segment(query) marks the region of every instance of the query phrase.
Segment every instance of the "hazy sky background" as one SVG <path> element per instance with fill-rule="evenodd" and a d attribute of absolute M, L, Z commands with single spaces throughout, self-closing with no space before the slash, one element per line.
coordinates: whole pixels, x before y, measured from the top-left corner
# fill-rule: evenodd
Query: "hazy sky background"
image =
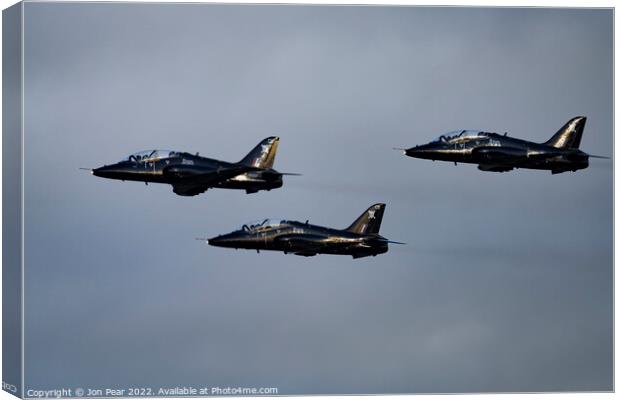
<path fill-rule="evenodd" d="M 552 176 L 549 172 L 520 170 L 502 174 L 480 172 L 473 166 L 411 159 L 391 149 L 424 143 L 451 129 L 481 129 L 544 142 L 572 116 L 588 116 L 581 149 L 592 154 L 612 156 L 612 11 L 602 10 L 383 7 L 29 3 L 25 4 L 26 388 L 171 386 L 183 385 L 279 387 L 280 394 L 599 390 L 612 390 L 612 161 L 592 160 L 588 170 Z M 171 187 L 100 179 L 78 169 L 112 163 L 136 151 L 155 148 L 184 150 L 229 161 L 239 160 L 265 136 L 281 136 L 275 168 L 304 175 L 286 178 L 282 189 L 247 196 L 243 191 L 213 190 L 191 199 L 173 195 Z M 193 238 L 225 233 L 252 219 L 280 217 L 343 228 L 374 202 L 388 203 L 380 233 L 393 240 L 408 242 L 380 256 L 356 260 L 345 256 L 298 257 L 274 252 L 238 251 L 209 247 Z"/>

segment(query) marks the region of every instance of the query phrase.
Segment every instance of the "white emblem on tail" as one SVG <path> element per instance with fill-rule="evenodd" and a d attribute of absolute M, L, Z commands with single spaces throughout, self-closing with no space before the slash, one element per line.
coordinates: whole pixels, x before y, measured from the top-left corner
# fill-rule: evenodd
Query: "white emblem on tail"
<path fill-rule="evenodd" d="M 260 156 L 255 159 L 253 165 L 255 167 L 260 167 L 261 164 L 268 156 L 269 151 L 273 142 L 273 140 L 271 140 L 266 144 L 261 145 L 261 152 Z"/>

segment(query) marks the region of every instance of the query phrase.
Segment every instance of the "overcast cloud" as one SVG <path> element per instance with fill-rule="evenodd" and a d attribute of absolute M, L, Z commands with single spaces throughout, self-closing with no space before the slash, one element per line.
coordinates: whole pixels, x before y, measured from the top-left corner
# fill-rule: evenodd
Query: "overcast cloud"
<path fill-rule="evenodd" d="M 186 385 L 279 387 L 279 394 L 612 390 L 612 161 L 595 159 L 587 170 L 552 176 L 549 172 L 520 170 L 502 174 L 480 172 L 473 166 L 410 159 L 391 149 L 425 143 L 447 130 L 481 129 L 544 142 L 572 116 L 588 116 L 581 148 L 589 153 L 612 156 L 612 10 L 383 7 L 25 3 L 26 292 L 26 388 L 165 386 Z M 102 180 L 78 169 L 112 163 L 136 151 L 153 148 L 184 150 L 229 161 L 239 160 L 266 135 L 282 137 L 275 168 L 304 175 L 286 178 L 283 189 L 249 195 L 241 191 L 214 190 L 193 198 L 176 197 L 169 186 Z M 207 246 L 193 239 L 228 232 L 247 221 L 267 217 L 281 217 L 343 228 L 374 202 L 387 202 L 381 234 L 408 244 L 391 248 L 386 255 L 356 260 L 340 256 L 299 257 L 272 252 L 235 251 Z"/>

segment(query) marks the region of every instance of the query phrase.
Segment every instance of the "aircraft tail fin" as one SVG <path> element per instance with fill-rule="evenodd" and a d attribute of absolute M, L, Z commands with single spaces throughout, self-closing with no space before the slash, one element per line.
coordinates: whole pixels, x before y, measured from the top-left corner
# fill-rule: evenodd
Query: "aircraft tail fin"
<path fill-rule="evenodd" d="M 346 230 L 360 234 L 378 234 L 382 220 L 385 208 L 385 204 L 381 203 L 377 203 L 368 208 L 364 213 L 353 222 Z"/>
<path fill-rule="evenodd" d="M 582 116 L 578 116 L 571 119 L 550 139 L 543 144 L 557 148 L 566 149 L 578 149 L 580 145 L 581 140 L 586 121 L 586 117 Z"/>
<path fill-rule="evenodd" d="M 279 137 L 273 136 L 264 139 L 245 156 L 239 163 L 241 164 L 258 168 L 266 168 L 264 169 L 272 168 L 274 163 L 279 141 Z"/>

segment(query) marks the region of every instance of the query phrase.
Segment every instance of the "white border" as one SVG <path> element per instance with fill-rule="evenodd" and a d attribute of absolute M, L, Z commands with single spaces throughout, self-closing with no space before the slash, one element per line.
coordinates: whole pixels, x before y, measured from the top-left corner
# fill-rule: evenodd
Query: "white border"
<path fill-rule="evenodd" d="M 21 319 L 21 397 L 24 398 L 25 390 L 25 257 L 25 199 L 25 162 L 24 158 L 25 154 L 25 119 L 24 115 L 25 109 L 24 89 L 25 85 L 25 42 L 24 38 L 25 34 L 24 24 L 25 18 L 24 14 L 25 8 L 24 3 L 21 3 L 21 95 L 21 180 L 20 184 L 21 194 L 21 265 Z"/>

